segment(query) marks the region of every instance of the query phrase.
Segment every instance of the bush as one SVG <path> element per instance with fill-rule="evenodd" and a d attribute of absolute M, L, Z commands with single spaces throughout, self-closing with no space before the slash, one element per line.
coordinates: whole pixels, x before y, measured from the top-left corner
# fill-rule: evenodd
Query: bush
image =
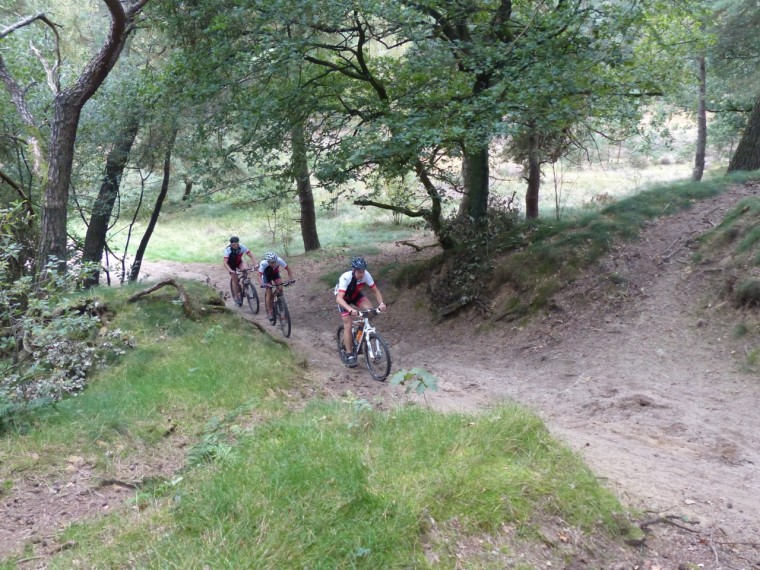
<path fill-rule="evenodd" d="M 495 256 L 512 243 L 510 236 L 514 235 L 520 213 L 513 203 L 514 195 L 508 199 L 492 196 L 489 200 L 488 214 L 481 220 L 476 223 L 469 216 L 456 216 L 446 220 L 445 234 L 457 245 L 454 251 L 447 255 L 447 268 L 441 273 L 433 277 L 428 285 L 432 307 L 447 314 L 454 308 L 471 304 L 478 306 L 485 306 L 483 297 L 484 285 L 493 269 Z"/>
<path fill-rule="evenodd" d="M 734 302 L 737 307 L 755 307 L 760 306 L 760 280 L 749 278 L 739 283 L 734 290 Z"/>

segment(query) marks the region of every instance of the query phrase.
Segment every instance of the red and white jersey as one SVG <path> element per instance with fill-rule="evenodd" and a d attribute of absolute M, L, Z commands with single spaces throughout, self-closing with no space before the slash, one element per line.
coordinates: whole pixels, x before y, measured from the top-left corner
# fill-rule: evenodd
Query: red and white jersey
<path fill-rule="evenodd" d="M 353 269 L 342 274 L 339 278 L 334 290 L 334 295 L 336 295 L 340 292 L 344 292 L 344 299 L 349 302 L 358 297 L 361 293 L 362 287 L 367 286 L 374 289 L 375 283 L 369 271 L 364 271 L 363 279 L 359 280 L 355 279 Z"/>

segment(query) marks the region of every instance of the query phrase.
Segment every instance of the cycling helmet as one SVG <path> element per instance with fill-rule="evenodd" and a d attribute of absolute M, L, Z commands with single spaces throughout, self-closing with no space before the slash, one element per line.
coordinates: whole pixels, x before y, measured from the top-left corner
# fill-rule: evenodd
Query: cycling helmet
<path fill-rule="evenodd" d="M 240 240 L 238 236 L 231 236 L 229 241 L 231 242 L 229 243 L 239 243 Z"/>
<path fill-rule="evenodd" d="M 366 270 L 368 265 L 365 259 L 361 257 L 357 257 L 352 260 L 351 264 L 351 268 L 354 270 Z"/>
<path fill-rule="evenodd" d="M 273 263 L 277 261 L 278 255 L 274 252 L 266 252 L 265 257 L 266 261 L 271 262 Z"/>

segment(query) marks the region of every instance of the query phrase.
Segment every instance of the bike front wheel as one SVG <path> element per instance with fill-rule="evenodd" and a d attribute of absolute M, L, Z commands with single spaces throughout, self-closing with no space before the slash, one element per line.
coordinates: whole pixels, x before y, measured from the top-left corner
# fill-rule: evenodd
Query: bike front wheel
<path fill-rule="evenodd" d="M 371 375 L 375 380 L 382 381 L 386 379 L 389 374 L 391 367 L 391 358 L 389 349 L 386 343 L 378 333 L 370 333 L 365 340 L 364 347 L 364 354 L 367 367 Z"/>
<path fill-rule="evenodd" d="M 290 336 L 291 330 L 291 320 L 286 300 L 282 296 L 276 300 L 275 307 L 276 307 L 275 311 L 279 319 L 281 331 L 286 338 Z"/>
<path fill-rule="evenodd" d="M 250 309 L 254 314 L 258 314 L 260 306 L 259 305 L 259 299 L 258 294 L 255 287 L 253 283 L 249 282 L 246 287 L 246 295 L 248 304 Z"/>

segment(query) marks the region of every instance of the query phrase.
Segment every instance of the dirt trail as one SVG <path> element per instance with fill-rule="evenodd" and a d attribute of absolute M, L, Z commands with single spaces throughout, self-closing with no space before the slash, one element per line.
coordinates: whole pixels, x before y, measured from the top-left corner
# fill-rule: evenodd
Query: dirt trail
<path fill-rule="evenodd" d="M 681 562 L 702 563 L 704 568 L 760 568 L 760 380 L 741 369 L 741 358 L 733 353 L 730 324 L 722 322 L 716 308 L 702 308 L 710 267 L 690 268 L 692 239 L 717 224 L 740 197 L 760 194 L 759 187 L 743 186 L 711 200 L 696 203 L 690 210 L 649 223 L 639 242 L 616 247 L 600 265 L 628 283 L 624 291 L 595 274 L 580 280 L 557 298 L 558 310 L 521 328 L 507 323 L 485 328 L 475 313 L 432 327 L 422 293 L 383 289 L 390 309 L 376 324 L 392 348 L 394 370 L 421 366 L 438 376 L 440 391 L 426 395 L 428 405 L 443 411 L 475 411 L 500 400 L 514 400 L 535 409 L 554 433 L 582 455 L 595 472 L 630 505 L 665 515 L 679 515 L 700 532 L 692 534 L 669 525 L 659 526 L 651 543 L 659 548 L 651 567 L 678 569 Z M 294 329 L 289 345 L 308 360 L 310 373 L 326 392 L 340 398 L 349 393 L 383 407 L 411 398 L 390 385 L 374 382 L 364 368 L 343 369 L 334 353 L 334 331 L 339 323 L 330 288 L 318 281 L 331 268 L 324 263 L 291 258 L 299 283 L 288 291 Z M 175 276 L 208 279 L 224 290 L 224 275 L 217 266 L 161 266 L 163 271 L 176 269 Z M 368 257 L 372 267 L 425 255 L 391 245 L 381 254 Z M 241 311 L 264 325 L 266 319 Z"/>
<path fill-rule="evenodd" d="M 412 399 L 442 411 L 475 412 L 504 399 L 530 406 L 565 443 L 580 453 L 598 476 L 629 505 L 664 515 L 682 515 L 681 524 L 698 530 L 693 533 L 667 524 L 655 524 L 641 554 L 644 563 L 617 565 L 615 569 L 680 570 L 688 568 L 760 568 L 760 379 L 743 371 L 729 324 L 717 308 L 703 308 L 710 267 L 690 268 L 691 239 L 715 226 L 740 197 L 760 194 L 760 186 L 742 186 L 716 198 L 697 203 L 690 210 L 650 223 L 639 242 L 613 248 L 595 273 L 577 281 L 555 299 L 558 309 L 521 327 L 501 322 L 486 327 L 478 313 L 467 313 L 436 326 L 431 323 L 424 291 L 397 291 L 381 283 L 390 310 L 375 322 L 393 352 L 393 369 L 425 367 L 438 377 L 440 390 L 421 398 L 407 395 L 397 387 L 373 381 L 364 367 L 345 369 L 336 357 L 334 333 L 339 323 L 331 288 L 318 279 L 333 269 L 335 262 L 318 262 L 296 257 L 289 259 L 299 282 L 286 292 L 293 319 L 293 333 L 287 344 L 309 363 L 307 373 L 317 388 L 329 396 L 362 398 L 383 409 Z M 142 276 L 151 280 L 172 277 L 203 280 L 226 292 L 229 284 L 220 264 L 144 263 Z M 368 256 L 371 268 L 432 254 L 389 245 L 380 254 Z M 228 301 L 230 308 L 268 328 L 274 337 L 282 338 L 279 330 L 268 325 L 263 312 L 253 317 L 246 306 L 238 310 Z M 613 287 L 600 273 L 614 271 L 627 287 Z M 4 542 L 18 544 L 23 537 L 14 532 Z M 17 509 L 34 509 L 30 503 Z"/>

